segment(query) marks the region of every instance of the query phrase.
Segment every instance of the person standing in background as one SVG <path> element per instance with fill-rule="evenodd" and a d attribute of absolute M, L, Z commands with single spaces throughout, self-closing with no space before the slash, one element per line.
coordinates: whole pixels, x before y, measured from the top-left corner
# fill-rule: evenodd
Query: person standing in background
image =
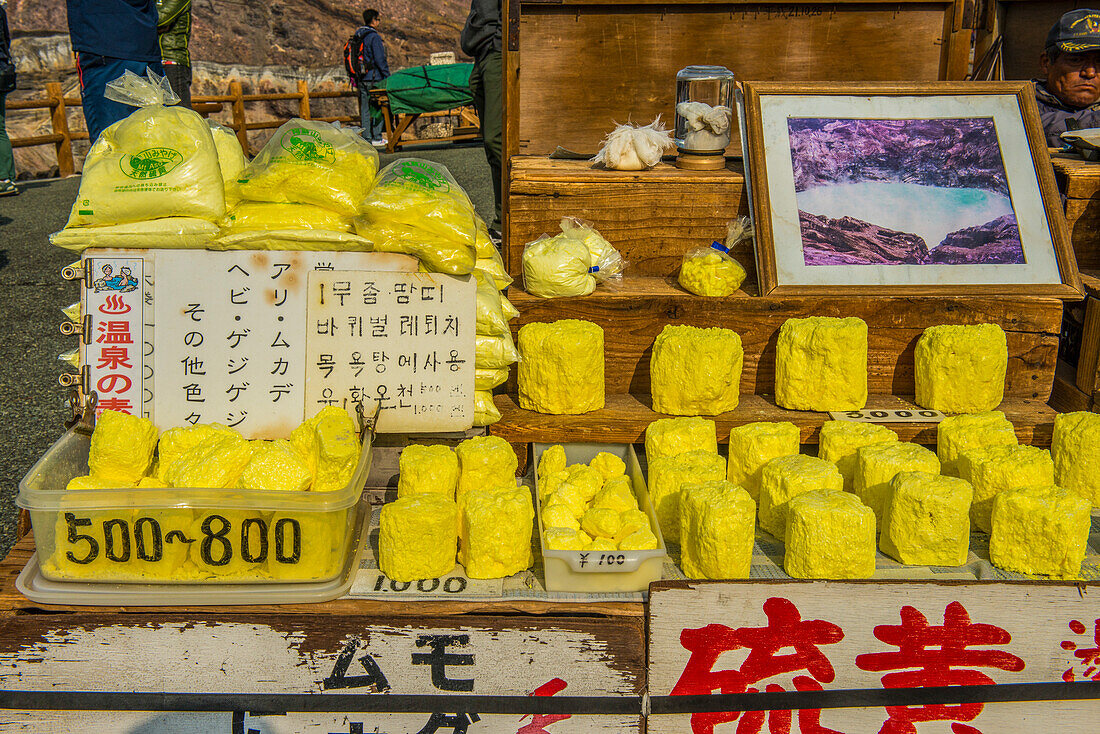
<path fill-rule="evenodd" d="M 502 0 L 472 0 L 470 12 L 460 38 L 461 51 L 476 59 L 469 83 L 480 122 L 486 157 L 492 173 L 495 204 L 495 217 L 489 231 L 495 242 L 500 240 L 501 216 L 503 104 L 502 89 Z"/>
<path fill-rule="evenodd" d="M 189 49 L 192 22 L 191 9 L 191 0 L 157 0 L 158 23 L 157 28 L 161 59 L 169 84 L 180 100 L 180 106 L 191 108 L 191 93 L 192 71 Z"/>
<path fill-rule="evenodd" d="M 127 70 L 144 77 L 147 69 L 163 74 L 157 32 L 157 12 L 155 0 L 66 0 L 68 25 L 80 83 L 83 112 L 88 130 L 90 142 L 94 143 L 104 129 L 133 112 L 134 107 L 107 99 L 104 95 L 107 83 L 119 78 Z"/>
<path fill-rule="evenodd" d="M 10 36 L 6 12 L 6 0 L 0 0 L 0 196 L 19 195 L 19 190 L 14 183 L 16 174 L 12 146 L 6 130 L 5 116 L 6 96 L 16 87 L 15 69 L 10 50 Z"/>
<path fill-rule="evenodd" d="M 370 98 L 370 91 L 378 86 L 379 82 L 390 76 L 384 43 L 377 29 L 380 22 L 380 12 L 374 9 L 366 9 L 362 14 L 364 26 L 360 26 L 344 46 L 345 66 L 353 85 L 358 87 L 359 93 L 361 126 L 365 136 L 376 146 L 383 146 L 386 142 L 383 137 L 384 126 L 380 110 L 375 110 Z"/>

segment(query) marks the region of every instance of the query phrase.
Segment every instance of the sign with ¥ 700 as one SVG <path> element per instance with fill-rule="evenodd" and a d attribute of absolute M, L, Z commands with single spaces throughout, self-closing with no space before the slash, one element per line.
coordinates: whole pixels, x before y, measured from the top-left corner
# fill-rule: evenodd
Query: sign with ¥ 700
<path fill-rule="evenodd" d="M 828 413 L 833 420 L 856 422 L 881 423 L 938 423 L 945 419 L 945 414 L 939 411 L 914 407 L 910 409 L 866 409 L 851 411 L 835 411 Z"/>

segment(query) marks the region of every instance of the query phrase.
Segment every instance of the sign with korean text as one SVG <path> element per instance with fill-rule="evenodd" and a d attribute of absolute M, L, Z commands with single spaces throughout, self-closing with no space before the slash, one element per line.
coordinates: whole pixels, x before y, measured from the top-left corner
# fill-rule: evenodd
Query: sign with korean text
<path fill-rule="evenodd" d="M 133 415 L 148 415 L 143 408 L 146 345 L 144 339 L 144 304 L 147 287 L 143 260 L 139 257 L 123 257 L 88 258 L 84 264 L 90 271 L 89 285 L 84 292 L 83 312 L 86 316 L 82 363 L 88 367 L 90 388 L 98 394 L 97 412 L 109 409 Z"/>
<path fill-rule="evenodd" d="M 473 410 L 476 283 L 469 277 L 422 273 L 317 271 L 310 273 L 305 348 L 308 369 L 305 396 L 307 414 L 327 405 L 338 405 L 354 412 L 353 405 L 362 403 L 368 415 L 379 404 L 378 432 L 464 431 L 473 425 Z"/>
<path fill-rule="evenodd" d="M 982 583 L 978 584 L 818 582 L 670 582 L 653 587 L 650 598 L 649 684 L 655 713 L 662 707 L 657 697 L 857 689 L 922 688 L 1100 680 L 1100 587 L 1094 585 Z M 649 720 L 649 732 L 827 733 L 906 732 L 913 734 L 991 734 L 1018 730 L 1022 710 L 1041 722 L 1046 702 L 1004 704 L 971 702 L 843 708 L 654 714 Z M 1054 702 L 1064 714 L 1098 707 L 1097 701 Z M 1069 730 L 1073 727 L 1035 725 L 1034 731 Z"/>

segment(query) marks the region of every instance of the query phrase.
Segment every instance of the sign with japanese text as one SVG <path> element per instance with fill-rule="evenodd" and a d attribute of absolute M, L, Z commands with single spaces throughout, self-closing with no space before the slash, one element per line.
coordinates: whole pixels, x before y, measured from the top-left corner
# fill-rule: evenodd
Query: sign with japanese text
<path fill-rule="evenodd" d="M 147 289 L 144 263 L 141 257 L 97 257 L 85 261 L 85 268 L 90 270 L 90 285 L 85 289 L 82 308 L 86 317 L 82 363 L 88 367 L 90 389 L 96 391 L 98 398 L 97 412 L 108 409 L 134 415 L 149 415 L 143 407 L 145 388 L 143 381 L 147 375 L 145 356 L 147 352 L 144 336 L 145 316 L 144 302 Z"/>
<path fill-rule="evenodd" d="M 1100 680 L 1100 587 L 1065 584 L 941 583 L 752 582 L 668 582 L 653 586 L 650 597 L 649 688 L 652 697 L 794 691 L 912 688 Z M 972 702 L 897 706 L 651 715 L 649 732 L 704 732 L 838 734 L 991 734 L 1019 730 L 1022 711 L 1040 722 L 1046 702 L 1004 704 Z M 1055 702 L 1063 714 L 1097 709 L 1096 701 Z M 1072 730 L 1066 719 L 1058 727 L 1035 725 L 1030 731 Z"/>
<path fill-rule="evenodd" d="M 331 404 L 354 411 L 352 406 L 361 402 L 369 415 L 377 403 L 380 407 L 377 432 L 426 432 L 467 430 L 473 424 L 474 357 L 476 321 L 475 304 L 476 283 L 468 276 L 415 273 L 315 272 L 310 273 L 305 351 L 308 368 L 305 395 L 307 414 Z"/>

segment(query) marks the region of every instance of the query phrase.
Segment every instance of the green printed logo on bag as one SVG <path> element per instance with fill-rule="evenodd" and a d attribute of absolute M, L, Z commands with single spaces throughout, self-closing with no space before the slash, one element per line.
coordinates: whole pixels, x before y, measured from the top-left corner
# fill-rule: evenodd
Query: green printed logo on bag
<path fill-rule="evenodd" d="M 301 161 L 312 162 L 318 161 L 333 164 L 336 158 L 333 146 L 329 143 L 323 140 L 318 132 L 305 128 L 294 128 L 285 132 L 280 140 L 280 146 L 291 153 L 294 158 Z"/>
<path fill-rule="evenodd" d="M 182 154 L 171 148 L 159 148 L 146 149 L 134 155 L 125 155 L 120 158 L 120 167 L 124 175 L 134 179 L 143 180 L 158 178 L 167 174 L 177 167 L 183 160 Z"/>
<path fill-rule="evenodd" d="M 416 161 L 404 161 L 396 164 L 392 170 L 392 174 L 402 181 L 420 188 L 438 191 L 442 193 L 449 192 L 450 187 L 449 183 L 442 173 L 430 166 Z"/>

